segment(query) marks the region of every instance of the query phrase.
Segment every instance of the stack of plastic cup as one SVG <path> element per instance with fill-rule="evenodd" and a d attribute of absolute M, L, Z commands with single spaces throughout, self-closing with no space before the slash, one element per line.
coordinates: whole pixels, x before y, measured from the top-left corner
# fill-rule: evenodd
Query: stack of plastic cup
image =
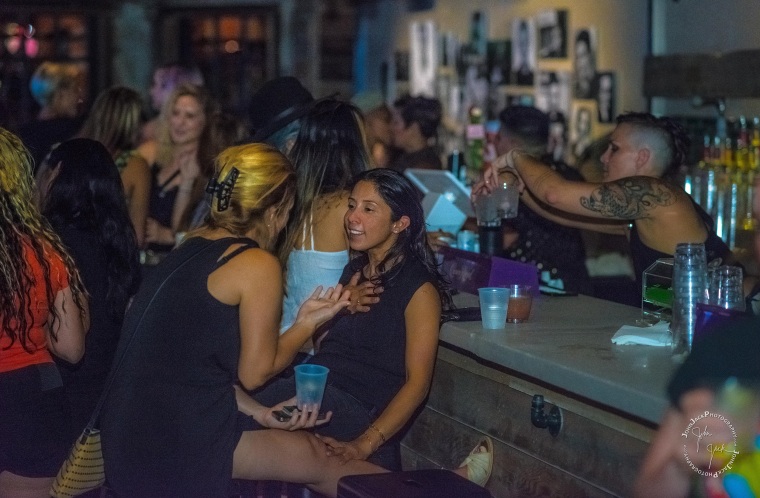
<path fill-rule="evenodd" d="M 673 336 L 673 349 L 675 354 L 687 353 L 691 351 L 697 315 L 697 302 L 707 302 L 707 267 L 705 246 L 701 243 L 679 243 L 676 248 L 674 259 L 672 287 L 673 291 L 673 317 L 671 325 L 671 329 Z"/>

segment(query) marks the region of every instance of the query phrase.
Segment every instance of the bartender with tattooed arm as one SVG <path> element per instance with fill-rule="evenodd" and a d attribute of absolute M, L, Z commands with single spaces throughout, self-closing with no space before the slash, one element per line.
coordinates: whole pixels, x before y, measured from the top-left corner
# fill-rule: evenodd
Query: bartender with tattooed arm
<path fill-rule="evenodd" d="M 683 164 L 689 140 L 682 127 L 667 117 L 658 118 L 647 113 L 629 113 L 619 116 L 608 146 L 602 157 L 604 182 L 594 183 L 568 181 L 525 152 L 513 150 L 497 159 L 482 181 L 472 189 L 475 196 L 496 186 L 499 175 L 516 175 L 520 181 L 522 200 L 536 212 L 558 224 L 628 237 L 639 293 L 643 271 L 659 258 L 673 257 L 677 243 L 686 242 L 705 243 L 708 261 L 722 257 L 722 264 L 737 264 L 729 248 L 714 231 L 712 220 L 681 187 L 662 178 L 666 172 Z"/>

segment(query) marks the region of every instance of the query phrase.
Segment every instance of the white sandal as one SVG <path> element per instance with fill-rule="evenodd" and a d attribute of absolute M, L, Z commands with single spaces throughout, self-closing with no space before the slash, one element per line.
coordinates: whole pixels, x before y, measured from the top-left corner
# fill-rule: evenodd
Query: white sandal
<path fill-rule="evenodd" d="M 492 471 L 493 463 L 493 443 L 490 437 L 485 436 L 473 449 L 459 467 L 466 467 L 467 471 L 467 479 L 481 486 L 485 486 L 489 479 Z"/>

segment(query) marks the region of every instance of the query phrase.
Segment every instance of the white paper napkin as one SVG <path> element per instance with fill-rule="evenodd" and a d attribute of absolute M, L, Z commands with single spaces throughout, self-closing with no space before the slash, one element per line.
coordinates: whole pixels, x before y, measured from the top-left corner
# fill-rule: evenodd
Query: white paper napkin
<path fill-rule="evenodd" d="M 611 339 L 614 344 L 623 345 L 637 344 L 638 345 L 661 346 L 670 346 L 672 342 L 671 335 L 669 328 L 669 323 L 664 321 L 660 321 L 651 327 L 644 328 L 635 326 L 627 325 L 622 326 L 614 335 Z"/>

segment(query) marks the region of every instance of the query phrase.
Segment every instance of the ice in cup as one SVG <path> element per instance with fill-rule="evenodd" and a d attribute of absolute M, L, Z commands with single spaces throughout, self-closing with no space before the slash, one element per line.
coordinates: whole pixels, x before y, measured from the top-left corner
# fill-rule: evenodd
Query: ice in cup
<path fill-rule="evenodd" d="M 312 411 L 319 410 L 323 396 L 329 371 L 327 367 L 314 364 L 300 364 L 295 367 L 296 401 L 299 410 L 306 411 Z"/>
<path fill-rule="evenodd" d="M 487 287 L 478 289 L 479 293 L 482 323 L 483 329 L 503 329 L 506 325 L 508 297 L 508 289 L 504 288 Z"/>
<path fill-rule="evenodd" d="M 532 304 L 532 296 L 530 286 L 522 285 L 511 285 L 506 289 L 508 292 L 508 311 L 506 321 L 513 323 L 520 323 L 528 320 L 530 315 Z"/>

